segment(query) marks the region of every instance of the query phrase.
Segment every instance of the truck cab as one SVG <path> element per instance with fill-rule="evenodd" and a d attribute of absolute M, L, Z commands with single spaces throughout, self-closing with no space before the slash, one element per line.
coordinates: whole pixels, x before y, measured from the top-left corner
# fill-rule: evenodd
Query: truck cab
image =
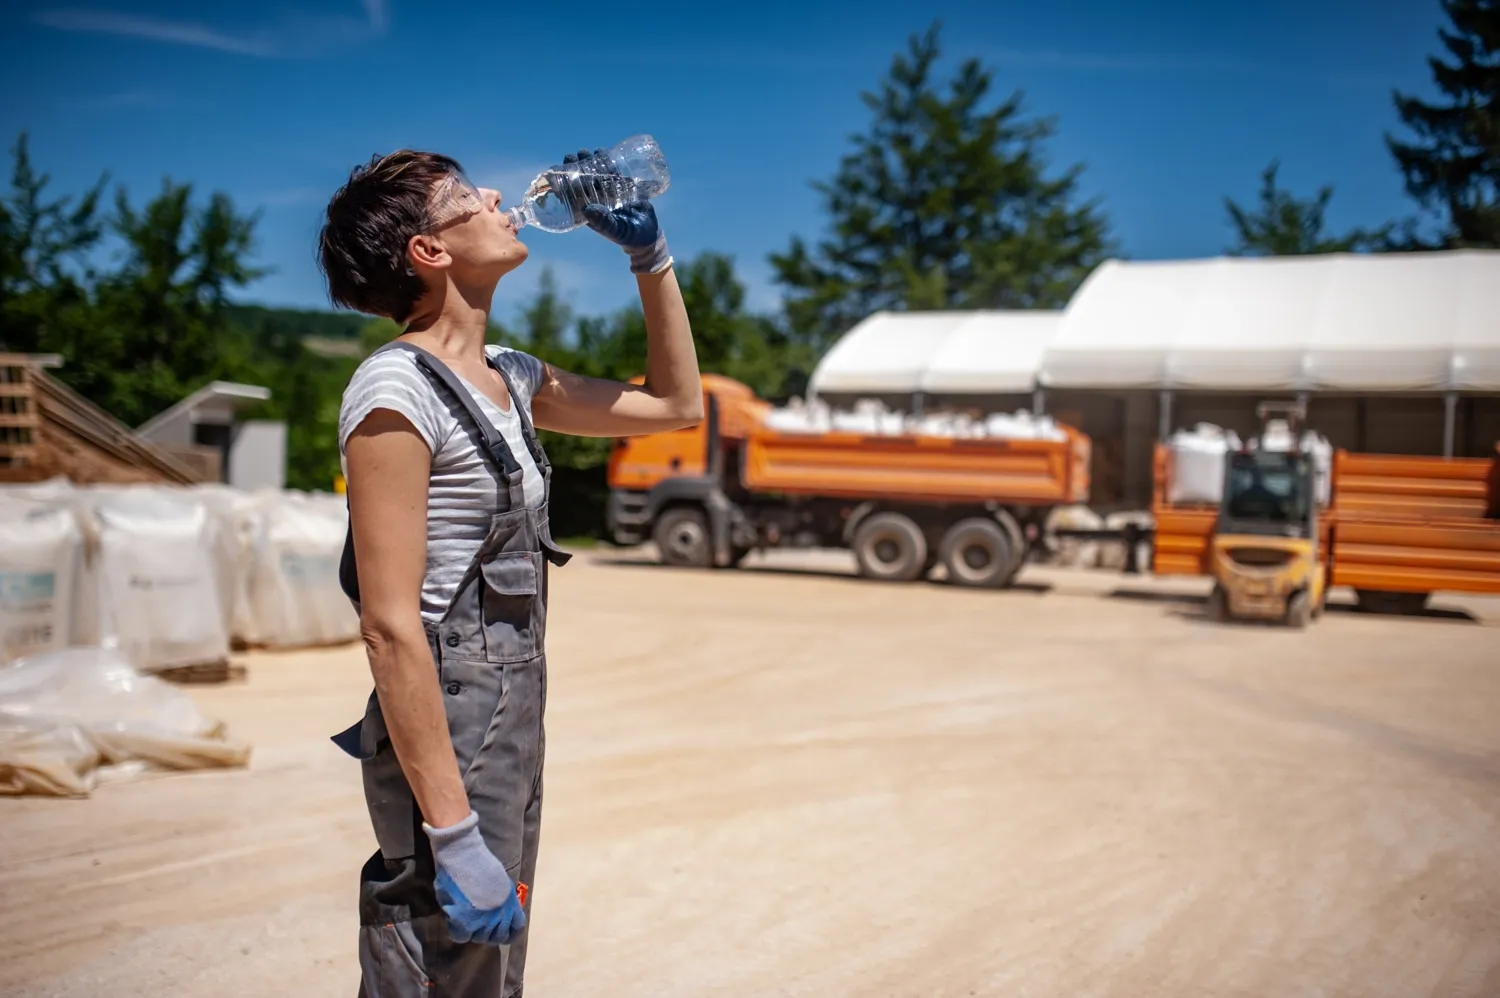
<path fill-rule="evenodd" d="M 613 544 L 631 546 L 650 539 L 675 541 L 673 551 L 684 556 L 684 563 L 700 562 L 712 552 L 708 517 L 674 517 L 683 522 L 678 530 L 659 530 L 661 515 L 670 506 L 680 506 L 689 510 L 715 503 L 728 483 L 724 470 L 736 468 L 742 443 L 769 404 L 757 398 L 751 388 L 733 379 L 713 374 L 702 374 L 705 419 L 693 426 L 667 432 L 617 439 L 609 457 L 607 474 L 611 491 L 607 508 L 607 526 Z"/>

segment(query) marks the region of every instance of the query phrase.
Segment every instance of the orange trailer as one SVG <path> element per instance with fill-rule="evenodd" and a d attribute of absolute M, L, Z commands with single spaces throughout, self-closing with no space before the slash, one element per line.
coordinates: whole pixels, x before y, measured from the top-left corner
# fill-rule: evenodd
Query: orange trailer
<path fill-rule="evenodd" d="M 1492 459 L 1450 459 L 1336 452 L 1333 461 L 1329 505 L 1319 518 L 1319 549 L 1330 573 L 1330 584 L 1355 588 L 1361 607 L 1378 612 L 1419 612 L 1434 591 L 1500 594 L 1500 452 Z M 1155 455 L 1153 572 L 1164 575 L 1212 575 L 1209 553 L 1218 513 L 1214 506 L 1168 504 L 1171 458 L 1167 447 L 1158 444 Z"/>
<path fill-rule="evenodd" d="M 1088 500 L 1090 441 L 1074 429 L 1062 426 L 1064 440 L 1043 440 L 777 431 L 764 423 L 770 406 L 742 384 L 723 377 L 705 375 L 705 422 L 689 429 L 617 441 L 609 466 L 611 536 L 621 546 L 654 540 L 666 563 L 707 567 L 737 565 L 750 550 L 782 546 L 853 548 L 863 575 L 897 581 L 920 578 L 942 561 L 955 583 L 1000 587 L 1012 581 L 1050 508 Z"/>

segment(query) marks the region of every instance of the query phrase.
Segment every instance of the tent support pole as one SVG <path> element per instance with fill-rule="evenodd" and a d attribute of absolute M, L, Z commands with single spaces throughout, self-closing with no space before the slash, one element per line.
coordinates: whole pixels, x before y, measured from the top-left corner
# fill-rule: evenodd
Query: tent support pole
<path fill-rule="evenodd" d="M 1160 390 L 1159 395 L 1159 413 L 1158 440 L 1165 443 L 1171 434 L 1173 394 L 1171 390 Z"/>
<path fill-rule="evenodd" d="M 912 400 L 911 404 L 913 416 L 919 419 L 923 417 L 924 413 L 923 394 L 915 391 L 912 395 Z"/>
<path fill-rule="evenodd" d="M 1032 405 L 1033 415 L 1039 416 L 1045 414 L 1045 390 L 1041 388 L 1036 388 L 1033 392 Z"/>
<path fill-rule="evenodd" d="M 1444 397 L 1444 429 L 1443 454 L 1445 459 L 1452 459 L 1455 450 L 1456 416 L 1458 397 L 1457 392 L 1447 392 Z"/>

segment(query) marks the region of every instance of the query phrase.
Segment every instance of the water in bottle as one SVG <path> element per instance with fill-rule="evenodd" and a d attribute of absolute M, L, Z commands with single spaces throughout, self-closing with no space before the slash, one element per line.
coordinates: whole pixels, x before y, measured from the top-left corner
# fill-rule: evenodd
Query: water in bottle
<path fill-rule="evenodd" d="M 660 148 L 650 135 L 639 135 L 625 140 L 608 150 L 602 159 L 595 157 L 544 172 L 535 179 L 519 203 L 506 211 L 517 229 L 529 225 L 550 232 L 565 232 L 585 224 L 584 208 L 587 203 L 602 204 L 610 208 L 617 208 L 627 203 L 653 198 L 667 189 L 670 183 L 670 171 Z M 585 196 L 580 199 L 571 193 L 581 187 Z"/>

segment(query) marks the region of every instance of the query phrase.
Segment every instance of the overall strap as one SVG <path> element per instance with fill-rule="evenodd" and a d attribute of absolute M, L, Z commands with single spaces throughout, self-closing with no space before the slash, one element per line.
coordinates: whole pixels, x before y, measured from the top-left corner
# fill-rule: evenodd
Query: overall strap
<path fill-rule="evenodd" d="M 503 436 L 484 413 L 467 388 L 446 364 L 430 353 L 408 342 L 395 340 L 380 348 L 377 352 L 394 349 L 404 350 L 412 354 L 414 359 L 434 383 L 443 387 L 460 405 L 468 416 L 473 430 L 478 434 L 484 449 L 501 469 L 508 482 L 522 470 Z M 516 405 L 514 393 L 510 392 L 512 405 Z M 509 393 L 510 386 L 507 378 L 506 385 Z"/>
<path fill-rule="evenodd" d="M 514 407 L 520 419 L 524 441 L 535 462 L 539 472 L 545 476 L 550 468 L 550 464 L 540 443 L 527 406 L 520 406 L 517 401 L 513 383 L 502 364 L 498 363 L 498 358 L 492 358 L 486 351 L 486 356 L 492 367 L 499 373 L 506 385 Z"/>

